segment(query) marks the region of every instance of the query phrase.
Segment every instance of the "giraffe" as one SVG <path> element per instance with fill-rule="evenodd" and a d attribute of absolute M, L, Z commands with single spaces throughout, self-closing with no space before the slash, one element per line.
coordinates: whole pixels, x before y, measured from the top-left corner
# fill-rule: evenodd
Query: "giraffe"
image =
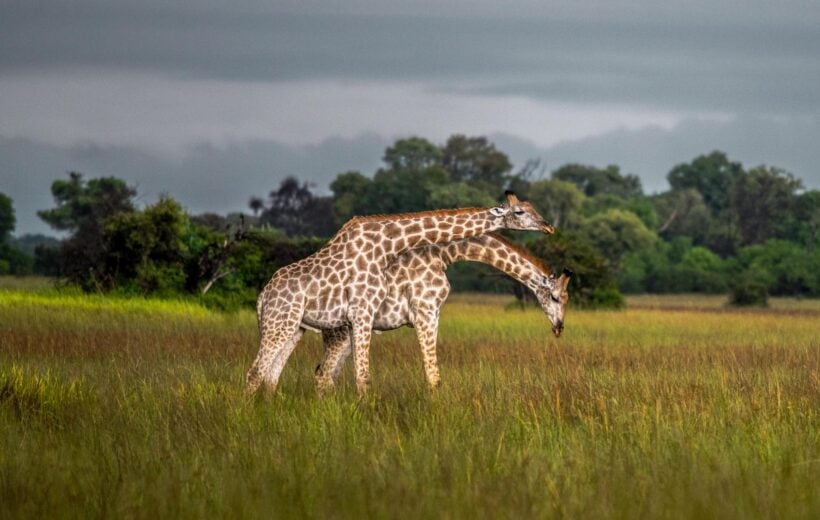
<path fill-rule="evenodd" d="M 245 394 L 254 394 L 263 383 L 268 391 L 274 390 L 284 365 L 305 329 L 331 329 L 347 325 L 351 332 L 357 389 L 360 396 L 364 394 L 369 384 L 369 346 L 374 316 L 387 294 L 386 269 L 400 254 L 412 248 L 475 236 L 499 229 L 536 230 L 551 234 L 555 231 L 528 202 L 522 202 L 511 192 L 507 192 L 504 204 L 489 208 L 468 208 L 354 218 L 347 222 L 325 246 L 312 255 L 277 270 L 257 299 L 257 316 L 261 339 L 259 351 L 246 376 Z"/>
<path fill-rule="evenodd" d="M 375 331 L 392 330 L 406 325 L 415 328 L 422 354 L 424 371 L 430 387 L 435 387 L 440 380 L 436 351 L 436 342 L 440 310 L 451 290 L 444 271 L 450 264 L 461 261 L 473 261 L 488 264 L 506 273 L 529 288 L 534 294 L 551 324 L 554 335 L 559 338 L 563 330 L 565 305 L 568 300 L 567 286 L 573 273 L 566 269 L 558 277 L 539 259 L 495 233 L 483 235 L 442 244 L 433 244 L 408 251 L 401 255 L 387 270 L 388 292 L 376 315 L 373 327 Z M 328 390 L 334 386 L 341 368 L 351 349 L 349 329 L 344 327 L 322 330 L 325 349 L 323 360 L 316 370 L 315 379 L 320 393 Z"/>

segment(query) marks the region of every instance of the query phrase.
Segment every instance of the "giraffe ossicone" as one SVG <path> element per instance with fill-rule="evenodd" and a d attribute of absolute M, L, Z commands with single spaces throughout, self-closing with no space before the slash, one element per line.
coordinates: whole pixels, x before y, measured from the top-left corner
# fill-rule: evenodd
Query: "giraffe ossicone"
<path fill-rule="evenodd" d="M 440 379 L 437 358 L 437 335 L 440 310 L 449 294 L 450 286 L 444 270 L 455 262 L 470 261 L 488 264 L 514 278 L 532 291 L 550 322 L 556 338 L 561 335 L 564 325 L 565 306 L 569 297 L 567 287 L 573 273 L 566 269 L 558 277 L 538 258 L 499 235 L 489 233 L 484 235 L 441 244 L 435 244 L 414 249 L 404 253 L 387 269 L 388 293 L 374 318 L 374 330 L 392 330 L 406 325 L 415 328 L 422 355 L 424 371 L 429 385 L 435 387 Z M 351 351 L 350 334 L 346 326 L 341 328 L 322 331 L 325 347 L 322 363 L 316 368 L 315 378 L 319 392 L 325 392 L 334 386 L 345 360 Z"/>
<path fill-rule="evenodd" d="M 285 363 L 298 342 L 305 328 L 330 329 L 347 326 L 352 340 L 357 389 L 361 396 L 369 385 L 369 348 L 374 316 L 388 292 L 385 270 L 400 254 L 414 248 L 477 236 L 500 229 L 534 230 L 552 234 L 553 229 L 528 202 L 521 202 L 513 193 L 507 193 L 504 204 L 491 208 L 469 208 L 353 218 L 345 224 L 325 246 L 312 255 L 277 270 L 257 299 L 257 315 L 261 339 L 259 352 L 246 376 L 246 393 L 253 394 L 263 384 L 269 390 L 275 389 Z"/>

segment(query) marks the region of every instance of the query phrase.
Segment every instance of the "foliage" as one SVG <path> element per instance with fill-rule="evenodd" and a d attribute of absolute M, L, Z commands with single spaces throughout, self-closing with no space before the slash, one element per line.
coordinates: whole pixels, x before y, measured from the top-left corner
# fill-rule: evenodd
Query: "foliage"
<path fill-rule="evenodd" d="M 490 196 L 495 196 L 503 191 L 506 186 L 509 173 L 512 169 L 512 165 L 506 155 L 496 149 L 494 144 L 485 137 L 468 137 L 464 135 L 452 135 L 441 150 L 441 163 L 453 182 L 464 182 L 480 189 Z"/>
<path fill-rule="evenodd" d="M 694 189 L 701 194 L 705 203 L 715 215 L 729 207 L 731 188 L 737 177 L 742 174 L 742 167 L 740 163 L 729 161 L 725 153 L 718 151 L 714 151 L 709 154 L 699 156 L 690 163 L 679 164 L 670 171 L 667 178 L 673 190 Z"/>
<path fill-rule="evenodd" d="M 656 237 L 635 214 L 629 211 L 618 209 L 609 209 L 604 212 L 595 214 L 584 222 L 583 232 L 601 253 L 606 257 L 618 263 L 625 253 L 651 246 Z"/>
<path fill-rule="evenodd" d="M 59 271 L 62 276 L 91 290 L 97 286 L 97 273 L 101 270 L 107 253 L 104 242 L 103 233 L 106 220 L 120 214 L 134 211 L 133 199 L 137 192 L 122 180 L 111 177 L 84 180 L 81 174 L 71 171 L 68 180 L 57 180 L 52 184 L 51 191 L 57 206 L 53 209 L 38 211 L 40 218 L 57 230 L 70 232 L 70 236 L 61 245 L 59 255 Z"/>
<path fill-rule="evenodd" d="M 734 284 L 731 291 L 729 304 L 737 307 L 764 307 L 768 306 L 768 294 L 765 280 L 766 274 L 753 269 L 743 273 Z"/>
<path fill-rule="evenodd" d="M 258 223 L 278 229 L 291 236 L 330 236 L 336 231 L 333 199 L 329 197 L 317 197 L 311 192 L 308 183 L 300 183 L 295 177 L 286 177 L 280 184 L 278 189 L 270 192 L 267 205 L 263 203 L 260 207 L 257 199 L 251 199 L 250 206 L 255 212 L 261 210 L 258 219 Z"/>
<path fill-rule="evenodd" d="M 577 302 L 616 302 L 617 292 L 726 293 L 742 273 L 754 268 L 770 294 L 819 296 L 820 191 L 802 189 L 801 181 L 779 167 L 760 166 L 747 170 L 718 150 L 673 167 L 667 176 L 672 189 L 646 197 L 637 176 L 622 174 L 618 166 L 599 167 L 570 163 L 553 170 L 547 179 L 539 159 L 529 161 L 513 174 L 509 158 L 485 137 L 456 134 L 440 146 L 420 137 L 401 138 L 385 149 L 383 166 L 369 176 L 355 171 L 340 173 L 330 184 L 332 196 L 315 195 L 312 185 L 289 176 L 265 197 L 251 196 L 249 206 L 255 216 L 206 214 L 191 216 L 169 198 L 139 211 L 133 206 L 134 190 L 115 177 L 85 180 L 77 172 L 51 186 L 57 208 L 39 212 L 43 219 L 70 236 L 58 247 L 29 238 L 8 240 L 12 201 L 0 201 L 0 272 L 57 274 L 87 290 L 118 291 L 124 294 L 206 294 L 200 297 L 223 309 L 249 304 L 277 268 L 315 252 L 344 222 L 355 215 L 388 214 L 443 208 L 493 205 L 505 189 L 514 188 L 519 197 L 530 202 L 565 235 L 538 240 L 518 233 L 549 263 L 569 262 L 581 274 Z M 448 272 L 456 290 L 507 291 L 513 284 L 482 265 L 456 265 Z M 8 246 L 26 243 L 24 254 Z M 565 247 L 578 249 L 572 256 Z"/>
<path fill-rule="evenodd" d="M 577 164 L 567 164 L 552 172 L 552 178 L 573 183 L 587 196 L 593 196 L 603 194 L 615 195 L 624 198 L 628 198 L 643 195 L 640 180 L 635 174 L 622 175 L 618 166 L 610 165 L 603 169 L 597 168 L 593 166 Z"/>
<path fill-rule="evenodd" d="M 574 272 L 569 288 L 573 306 L 592 308 L 618 308 L 624 306 L 623 298 L 618 291 L 616 280 L 616 268 L 609 260 L 602 256 L 596 248 L 582 235 L 576 232 L 557 230 L 554 236 L 532 239 L 527 245 L 532 252 L 539 257 L 547 260 L 553 271 L 558 273 L 567 268 Z"/>
<path fill-rule="evenodd" d="M 24 275 L 33 273 L 33 262 L 31 257 L 27 255 L 17 247 L 16 243 L 11 234 L 15 227 L 16 219 L 12 199 L 4 194 L 0 192 L 0 275 L 14 274 L 15 275 Z"/>
<path fill-rule="evenodd" d="M 11 233 L 15 228 L 16 219 L 13 207 L 12 199 L 0 191 L 0 244 L 7 243 Z"/>
<path fill-rule="evenodd" d="M 790 174 L 781 169 L 761 166 L 737 176 L 730 192 L 731 207 L 737 223 L 743 245 L 760 243 L 776 236 L 776 228 L 792 213 L 797 201 L 796 191 L 802 188 L 802 183 Z"/>
<path fill-rule="evenodd" d="M 556 227 L 570 229 L 578 227 L 580 211 L 586 197 L 583 193 L 574 183 L 557 179 L 544 179 L 532 183 L 529 188 L 528 199 L 539 209 L 546 220 Z"/>

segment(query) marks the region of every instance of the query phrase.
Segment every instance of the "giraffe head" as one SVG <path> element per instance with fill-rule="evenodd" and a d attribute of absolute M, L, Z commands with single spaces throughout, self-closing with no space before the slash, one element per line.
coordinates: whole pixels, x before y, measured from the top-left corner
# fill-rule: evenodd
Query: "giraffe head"
<path fill-rule="evenodd" d="M 547 234 L 554 234 L 554 227 L 548 224 L 545 220 L 535 209 L 529 202 L 520 201 L 513 192 L 507 191 L 505 194 L 506 199 L 502 206 L 492 209 L 497 211 L 495 214 L 504 218 L 504 228 L 518 230 L 531 230 L 540 231 Z"/>
<path fill-rule="evenodd" d="M 559 338 L 563 330 L 564 324 L 565 307 L 569 297 L 567 289 L 570 280 L 573 274 L 571 270 L 565 269 L 560 276 L 550 275 L 545 275 L 540 282 L 539 287 L 535 294 L 542 308 L 552 325 L 552 332 Z"/>

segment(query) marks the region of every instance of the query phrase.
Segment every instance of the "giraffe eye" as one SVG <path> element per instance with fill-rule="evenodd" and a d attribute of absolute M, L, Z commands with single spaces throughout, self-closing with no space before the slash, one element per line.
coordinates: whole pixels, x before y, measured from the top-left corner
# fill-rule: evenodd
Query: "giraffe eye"
<path fill-rule="evenodd" d="M 524 214 L 526 212 L 522 210 L 517 210 L 513 212 L 515 215 L 519 215 L 519 216 Z"/>
<path fill-rule="evenodd" d="M 553 302 L 560 303 L 560 299 L 554 295 L 551 294 L 550 297 Z"/>

